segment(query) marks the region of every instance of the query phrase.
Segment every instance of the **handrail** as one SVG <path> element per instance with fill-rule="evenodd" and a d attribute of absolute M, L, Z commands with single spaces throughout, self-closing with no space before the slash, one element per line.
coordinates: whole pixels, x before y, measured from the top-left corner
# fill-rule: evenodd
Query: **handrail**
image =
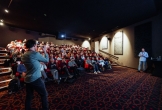
<path fill-rule="evenodd" d="M 118 57 L 113 55 L 101 50 L 98 50 L 101 52 L 107 55 L 108 55 L 113 58 L 117 60 L 120 58 Z"/>

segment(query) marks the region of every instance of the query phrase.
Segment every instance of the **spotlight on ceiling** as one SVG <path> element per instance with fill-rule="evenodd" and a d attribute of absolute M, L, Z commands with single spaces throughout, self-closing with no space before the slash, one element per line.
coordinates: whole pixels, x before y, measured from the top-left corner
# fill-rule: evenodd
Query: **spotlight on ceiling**
<path fill-rule="evenodd" d="M 0 22 L 0 26 L 3 26 L 5 24 L 2 22 Z"/>
<path fill-rule="evenodd" d="M 88 40 L 91 40 L 91 38 L 88 38 Z"/>
<path fill-rule="evenodd" d="M 9 13 L 9 10 L 5 9 L 4 11 L 7 13 Z"/>
<path fill-rule="evenodd" d="M 1 19 L 0 22 L 3 22 L 3 19 Z"/>

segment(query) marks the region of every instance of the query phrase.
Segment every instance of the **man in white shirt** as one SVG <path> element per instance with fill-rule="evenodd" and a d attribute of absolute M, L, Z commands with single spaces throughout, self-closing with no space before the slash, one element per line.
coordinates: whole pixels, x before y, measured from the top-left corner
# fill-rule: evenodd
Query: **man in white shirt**
<path fill-rule="evenodd" d="M 142 64 L 143 65 L 142 70 L 145 71 L 146 69 L 146 58 L 148 58 L 149 57 L 147 51 L 146 53 L 144 48 L 142 48 L 142 50 L 139 54 L 138 56 L 140 57 L 139 61 L 138 72 L 140 72 L 141 68 Z"/>

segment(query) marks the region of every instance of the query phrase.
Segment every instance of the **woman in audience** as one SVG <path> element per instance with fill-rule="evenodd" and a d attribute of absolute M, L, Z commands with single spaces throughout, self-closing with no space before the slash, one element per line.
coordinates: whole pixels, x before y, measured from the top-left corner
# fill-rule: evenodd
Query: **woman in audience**
<path fill-rule="evenodd" d="M 90 67 L 92 66 L 93 68 L 92 61 L 88 56 L 85 61 L 85 67 L 88 72 L 90 72 Z"/>
<path fill-rule="evenodd" d="M 95 61 L 94 57 L 92 57 L 92 64 L 94 69 L 94 73 L 97 74 L 97 73 L 101 73 L 99 70 L 98 64 L 96 60 Z"/>
<path fill-rule="evenodd" d="M 48 64 L 47 68 L 50 69 L 51 73 L 52 73 L 54 80 L 56 80 L 59 84 L 60 80 L 58 72 L 58 68 L 57 68 L 55 60 L 52 58 L 51 58 L 49 63 Z"/>
<path fill-rule="evenodd" d="M 73 57 L 69 59 L 71 60 L 68 62 L 68 66 L 70 67 L 70 70 L 72 70 L 74 74 L 75 79 L 78 74 L 79 76 L 78 69 L 77 71 L 78 65 L 76 63 L 74 58 Z"/>
<path fill-rule="evenodd" d="M 41 70 L 42 78 L 45 82 L 49 81 L 49 80 L 45 71 L 46 68 L 47 70 L 47 66 L 42 62 L 40 62 L 40 63 Z"/>
<path fill-rule="evenodd" d="M 98 63 L 101 68 L 102 71 L 104 71 L 105 67 L 104 69 L 105 63 L 105 62 L 101 56 L 99 60 L 98 58 Z"/>
<path fill-rule="evenodd" d="M 71 75 L 68 69 L 68 66 L 66 61 L 64 57 L 61 62 L 58 66 L 58 70 L 60 74 L 62 71 L 66 73 L 69 78 L 72 78 L 74 76 L 72 75 Z"/>
<path fill-rule="evenodd" d="M 62 59 L 62 58 L 61 54 L 58 54 L 57 61 L 63 60 Z"/>

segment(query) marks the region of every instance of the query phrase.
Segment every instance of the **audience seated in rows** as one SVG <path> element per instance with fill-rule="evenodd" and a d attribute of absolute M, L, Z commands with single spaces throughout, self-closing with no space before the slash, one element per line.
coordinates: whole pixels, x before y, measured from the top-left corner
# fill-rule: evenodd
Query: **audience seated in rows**
<path fill-rule="evenodd" d="M 43 50 L 43 46 L 45 46 L 48 48 L 47 52 L 49 55 L 50 60 L 48 64 L 44 64 L 43 65 L 44 69 L 43 67 L 41 71 L 42 73 L 42 77 L 45 81 L 48 76 L 48 75 L 45 74 L 48 73 L 52 74 L 54 80 L 55 80 L 59 83 L 61 78 L 66 76 L 66 78 L 72 78 L 74 74 L 75 79 L 79 74 L 78 68 L 92 69 L 95 74 L 100 73 L 106 69 L 111 69 L 111 64 L 108 58 L 104 58 L 101 54 L 98 54 L 92 51 L 78 45 L 69 45 L 67 44 L 57 45 L 52 42 L 51 43 L 47 42 L 38 42 L 38 52 L 44 56 Z M 17 58 L 20 59 L 22 54 L 26 51 L 25 46 L 24 48 L 25 39 L 24 42 L 19 42 L 19 44 L 17 40 L 13 41 L 11 41 L 11 43 L 7 45 L 7 47 L 11 54 L 11 59 L 13 59 L 13 63 L 15 62 Z M 45 65 L 47 66 L 47 68 L 44 66 Z M 41 61 L 40 64 L 41 65 L 42 65 Z"/>

